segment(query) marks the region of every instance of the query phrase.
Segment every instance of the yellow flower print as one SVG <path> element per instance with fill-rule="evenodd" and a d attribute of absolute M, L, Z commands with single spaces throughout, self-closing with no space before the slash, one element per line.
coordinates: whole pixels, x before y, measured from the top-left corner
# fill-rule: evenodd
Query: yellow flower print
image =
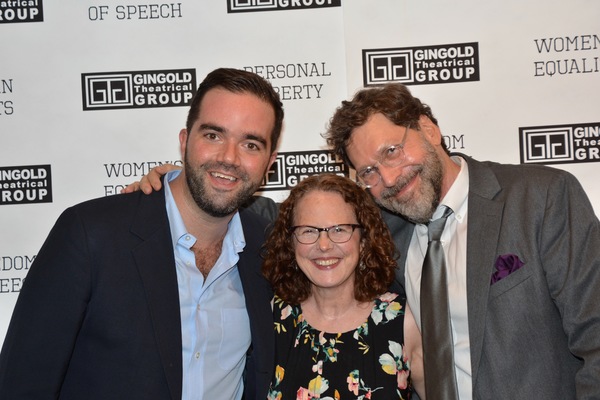
<path fill-rule="evenodd" d="M 399 302 L 392 300 L 398 295 L 391 293 L 385 293 L 378 298 L 374 307 L 371 313 L 371 317 L 375 324 L 386 323 L 389 321 L 393 320 L 399 315 L 403 315 L 402 306 Z M 385 315 L 385 319 L 383 318 Z"/>
<path fill-rule="evenodd" d="M 320 376 L 315 377 L 317 378 L 312 379 L 309 383 L 308 389 L 310 394 L 316 398 L 320 398 L 320 395 L 328 389 L 329 381 Z"/>
<path fill-rule="evenodd" d="M 279 385 L 279 383 L 283 380 L 285 371 L 284 368 L 279 365 L 277 365 L 275 371 L 275 386 Z"/>
<path fill-rule="evenodd" d="M 321 399 L 320 395 L 326 391 L 329 387 L 329 382 L 325 379 L 320 376 L 318 376 L 309 382 L 308 388 L 299 388 L 297 392 L 296 400 L 306 400 Z"/>
<path fill-rule="evenodd" d="M 381 365 L 383 370 L 388 374 L 393 375 L 397 374 L 398 370 L 402 370 L 403 349 L 401 344 L 393 341 L 388 341 L 389 347 L 391 354 L 382 354 L 379 359 Z"/>

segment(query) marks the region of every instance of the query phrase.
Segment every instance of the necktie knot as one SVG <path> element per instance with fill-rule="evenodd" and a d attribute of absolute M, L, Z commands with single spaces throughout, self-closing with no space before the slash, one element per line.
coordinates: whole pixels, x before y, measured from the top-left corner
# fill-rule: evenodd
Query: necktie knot
<path fill-rule="evenodd" d="M 430 222 L 428 225 L 428 231 L 429 241 L 439 241 L 441 237 L 445 224 L 449 215 L 453 212 L 451 208 L 445 207 L 443 215 L 439 218 Z"/>

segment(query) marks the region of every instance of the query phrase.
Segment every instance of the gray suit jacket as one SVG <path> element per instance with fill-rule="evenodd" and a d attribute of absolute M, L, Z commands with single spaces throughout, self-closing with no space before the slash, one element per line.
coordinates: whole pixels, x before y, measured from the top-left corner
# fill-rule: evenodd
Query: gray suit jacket
<path fill-rule="evenodd" d="M 465 157 L 469 167 L 467 262 L 468 314 L 474 399 L 600 399 L 600 224 L 584 191 L 573 176 L 563 171 L 542 166 L 526 165 L 507 165 L 478 161 Z M 396 279 L 404 285 L 404 265 L 414 226 L 399 216 L 383 212 L 400 254 Z M 497 256 L 514 253 L 525 263 L 523 267 L 491 286 L 490 282 Z"/>

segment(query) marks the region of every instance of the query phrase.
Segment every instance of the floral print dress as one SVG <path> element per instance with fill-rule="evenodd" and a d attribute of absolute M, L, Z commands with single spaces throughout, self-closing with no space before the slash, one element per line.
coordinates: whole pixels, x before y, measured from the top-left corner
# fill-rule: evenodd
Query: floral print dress
<path fill-rule="evenodd" d="M 289 305 L 275 295 L 274 302 L 274 315 L 276 339 L 276 369 L 267 398 L 271 400 L 280 399 L 299 399 L 303 400 L 316 399 L 330 400 L 339 399 L 410 399 L 409 363 L 403 353 L 403 327 L 405 299 L 393 293 L 385 293 L 376 300 L 368 320 L 354 330 L 341 333 L 327 333 L 316 330 L 303 319 L 301 307 L 297 305 Z"/>

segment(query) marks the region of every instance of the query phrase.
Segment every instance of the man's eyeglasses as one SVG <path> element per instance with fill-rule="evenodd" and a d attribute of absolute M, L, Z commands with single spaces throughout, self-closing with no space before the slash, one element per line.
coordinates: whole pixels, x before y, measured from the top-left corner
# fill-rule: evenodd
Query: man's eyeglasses
<path fill-rule="evenodd" d="M 358 184 L 364 188 L 371 188 L 379 184 L 382 178 L 379 170 L 378 165 L 382 165 L 389 168 L 393 168 L 401 165 L 405 158 L 404 146 L 408 135 L 410 124 L 406 126 L 406 127 L 403 139 L 402 139 L 401 143 L 387 147 L 380 154 L 377 161 L 374 165 L 366 167 L 357 172 Z"/>
<path fill-rule="evenodd" d="M 341 224 L 328 227 L 320 228 L 304 225 L 291 227 L 290 229 L 300 244 L 314 244 L 318 239 L 321 232 L 326 232 L 329 239 L 335 243 L 344 243 L 350 240 L 355 229 L 362 227 L 357 224 Z"/>

